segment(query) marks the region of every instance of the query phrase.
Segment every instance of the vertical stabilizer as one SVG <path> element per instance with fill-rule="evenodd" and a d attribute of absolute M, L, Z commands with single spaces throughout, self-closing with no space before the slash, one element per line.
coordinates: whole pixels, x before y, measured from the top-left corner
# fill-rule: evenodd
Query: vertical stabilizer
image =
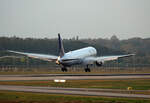
<path fill-rule="evenodd" d="M 63 45 L 61 37 L 59 33 L 58 34 L 58 41 L 59 45 L 58 43 L 59 47 L 59 56 L 61 57 L 65 55 L 63 54 L 65 54 Z"/>

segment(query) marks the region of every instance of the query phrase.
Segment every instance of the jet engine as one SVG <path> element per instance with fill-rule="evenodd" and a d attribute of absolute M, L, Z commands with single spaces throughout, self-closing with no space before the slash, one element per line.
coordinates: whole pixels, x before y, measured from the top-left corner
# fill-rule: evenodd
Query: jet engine
<path fill-rule="evenodd" d="M 96 61 L 96 66 L 102 66 L 103 64 L 103 62 L 99 61 L 101 62 Z"/>

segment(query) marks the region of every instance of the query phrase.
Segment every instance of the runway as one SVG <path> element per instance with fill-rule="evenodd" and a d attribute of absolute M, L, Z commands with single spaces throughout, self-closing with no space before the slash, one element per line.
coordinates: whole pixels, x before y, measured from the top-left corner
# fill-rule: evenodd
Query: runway
<path fill-rule="evenodd" d="M 150 79 L 150 74 L 30 74 L 26 75 L 0 75 L 0 81 L 13 81 L 28 80 L 51 80 L 58 79 L 73 80 L 101 80 L 110 79 L 108 80 L 113 79 L 134 79 L 141 78 Z"/>
<path fill-rule="evenodd" d="M 134 94 L 126 94 L 118 93 L 106 92 L 102 92 L 103 89 L 96 89 L 80 88 L 63 88 L 47 87 L 41 87 L 25 86 L 16 86 L 4 85 L 0 85 L 0 90 L 18 91 L 27 92 L 43 93 L 58 94 L 74 95 L 78 95 L 91 96 L 99 96 L 114 97 L 119 97 L 134 98 L 146 98 L 150 99 L 150 95 Z"/>

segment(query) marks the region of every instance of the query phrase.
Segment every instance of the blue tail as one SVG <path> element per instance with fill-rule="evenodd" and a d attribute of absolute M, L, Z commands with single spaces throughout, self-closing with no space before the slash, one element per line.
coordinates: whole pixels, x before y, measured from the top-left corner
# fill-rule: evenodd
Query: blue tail
<path fill-rule="evenodd" d="M 59 56 L 61 57 L 65 55 L 63 54 L 65 54 L 63 45 L 61 37 L 59 33 L 58 32 L 58 36 L 59 48 Z"/>

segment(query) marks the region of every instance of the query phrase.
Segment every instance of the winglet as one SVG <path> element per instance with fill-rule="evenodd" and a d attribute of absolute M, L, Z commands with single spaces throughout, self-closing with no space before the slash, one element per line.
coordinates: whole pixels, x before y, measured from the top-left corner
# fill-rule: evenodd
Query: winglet
<path fill-rule="evenodd" d="M 58 37 L 59 49 L 59 56 L 61 57 L 65 55 L 63 54 L 65 54 L 63 45 L 61 37 L 59 33 L 58 32 Z"/>

